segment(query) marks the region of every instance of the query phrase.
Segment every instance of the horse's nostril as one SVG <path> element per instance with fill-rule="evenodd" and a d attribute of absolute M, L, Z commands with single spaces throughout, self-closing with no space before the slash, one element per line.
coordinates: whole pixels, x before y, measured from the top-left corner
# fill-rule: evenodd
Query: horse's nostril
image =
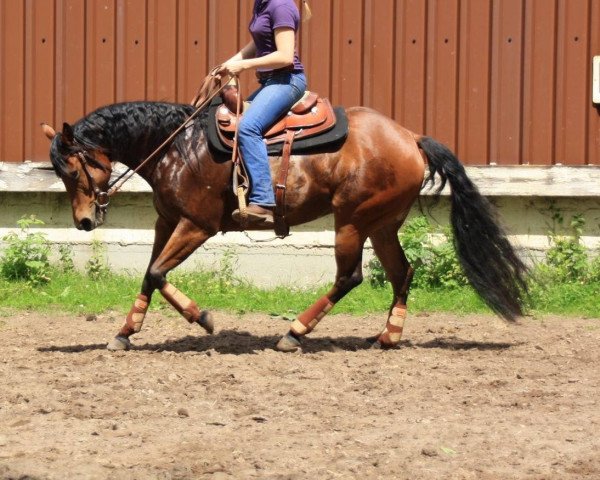
<path fill-rule="evenodd" d="M 78 227 L 81 230 L 90 231 L 93 229 L 93 225 L 92 220 L 88 218 L 85 218 L 81 220 Z"/>

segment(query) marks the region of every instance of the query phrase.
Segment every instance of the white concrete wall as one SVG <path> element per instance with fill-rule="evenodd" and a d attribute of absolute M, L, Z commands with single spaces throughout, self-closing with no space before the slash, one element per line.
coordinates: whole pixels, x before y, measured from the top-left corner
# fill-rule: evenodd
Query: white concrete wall
<path fill-rule="evenodd" d="M 89 259 L 91 242 L 97 239 L 106 245 L 109 263 L 115 269 L 141 273 L 146 269 L 153 240 L 153 225 L 156 218 L 149 189 L 139 178 L 113 198 L 105 225 L 93 232 L 80 232 L 73 227 L 69 202 L 59 180 L 51 172 L 32 170 L 28 165 L 17 167 L 0 165 L 0 238 L 16 227 L 16 221 L 24 215 L 34 214 L 47 224 L 43 230 L 54 244 L 68 244 L 73 247 L 76 264 L 82 268 Z M 535 169 L 524 167 L 517 169 L 469 169 L 469 174 L 497 206 L 503 223 L 511 235 L 511 239 L 526 255 L 539 256 L 549 246 L 548 233 L 557 227 L 552 216 L 558 211 L 567 223 L 574 214 L 583 214 L 586 220 L 583 241 L 591 249 L 600 249 L 600 168 L 556 169 Z M 333 255 L 334 236 L 331 217 L 293 229 L 289 238 L 267 242 L 253 242 L 273 237 L 269 232 L 230 233 L 212 238 L 180 268 L 218 268 L 225 252 L 234 260 L 238 273 L 258 285 L 271 286 L 284 284 L 304 286 L 331 282 L 335 274 L 335 261 Z M 449 203 L 446 195 L 437 206 L 432 207 L 431 198 L 426 195 L 421 198 L 423 209 L 433 220 L 445 225 L 449 219 Z M 372 251 L 367 244 L 363 261 L 367 262 L 372 257 Z M 420 209 L 416 205 L 411 214 L 418 214 Z"/>

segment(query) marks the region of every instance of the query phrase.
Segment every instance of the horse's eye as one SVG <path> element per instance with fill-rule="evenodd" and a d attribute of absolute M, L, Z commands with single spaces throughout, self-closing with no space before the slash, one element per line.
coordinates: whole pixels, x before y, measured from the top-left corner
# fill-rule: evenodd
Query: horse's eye
<path fill-rule="evenodd" d="M 74 170 L 68 174 L 71 179 L 75 180 L 75 181 L 79 179 L 80 175 L 80 173 L 78 170 Z"/>

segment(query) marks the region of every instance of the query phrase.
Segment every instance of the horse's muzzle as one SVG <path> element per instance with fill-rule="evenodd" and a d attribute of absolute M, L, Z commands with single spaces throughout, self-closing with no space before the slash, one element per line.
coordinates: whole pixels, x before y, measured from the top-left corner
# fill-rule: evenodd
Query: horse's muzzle
<path fill-rule="evenodd" d="M 76 226 L 77 229 L 81 230 L 90 231 L 94 229 L 96 225 L 94 221 L 91 220 L 93 219 L 87 218 L 83 218 Z"/>
<path fill-rule="evenodd" d="M 75 219 L 75 225 L 77 229 L 81 230 L 90 231 L 94 229 L 103 225 L 105 220 L 107 210 L 106 207 L 99 207 L 94 204 L 91 210 L 87 215 L 80 219 Z"/>

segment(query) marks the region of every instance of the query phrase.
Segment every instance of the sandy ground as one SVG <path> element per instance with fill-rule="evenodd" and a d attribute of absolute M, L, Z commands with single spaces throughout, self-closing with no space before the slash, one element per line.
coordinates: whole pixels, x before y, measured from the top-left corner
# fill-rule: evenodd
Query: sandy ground
<path fill-rule="evenodd" d="M 288 326 L 284 320 L 263 315 L 238 316 L 216 312 L 217 332 L 211 337 L 176 317 L 150 313 L 143 331 L 135 337 L 133 351 L 109 353 L 104 346 L 120 326 L 123 318 L 106 315 L 93 319 L 25 314 L 0 318 L 0 478 L 29 479 L 244 479 L 248 478 L 281 479 L 390 478 L 405 479 L 563 479 L 600 478 L 600 319 L 525 318 L 518 325 L 508 325 L 493 317 L 478 316 L 422 315 L 409 319 L 401 349 L 390 351 L 365 350 L 364 338 L 377 333 L 385 321 L 382 316 L 357 317 L 329 316 L 306 341 L 303 353 L 283 354 L 271 349 Z"/>

